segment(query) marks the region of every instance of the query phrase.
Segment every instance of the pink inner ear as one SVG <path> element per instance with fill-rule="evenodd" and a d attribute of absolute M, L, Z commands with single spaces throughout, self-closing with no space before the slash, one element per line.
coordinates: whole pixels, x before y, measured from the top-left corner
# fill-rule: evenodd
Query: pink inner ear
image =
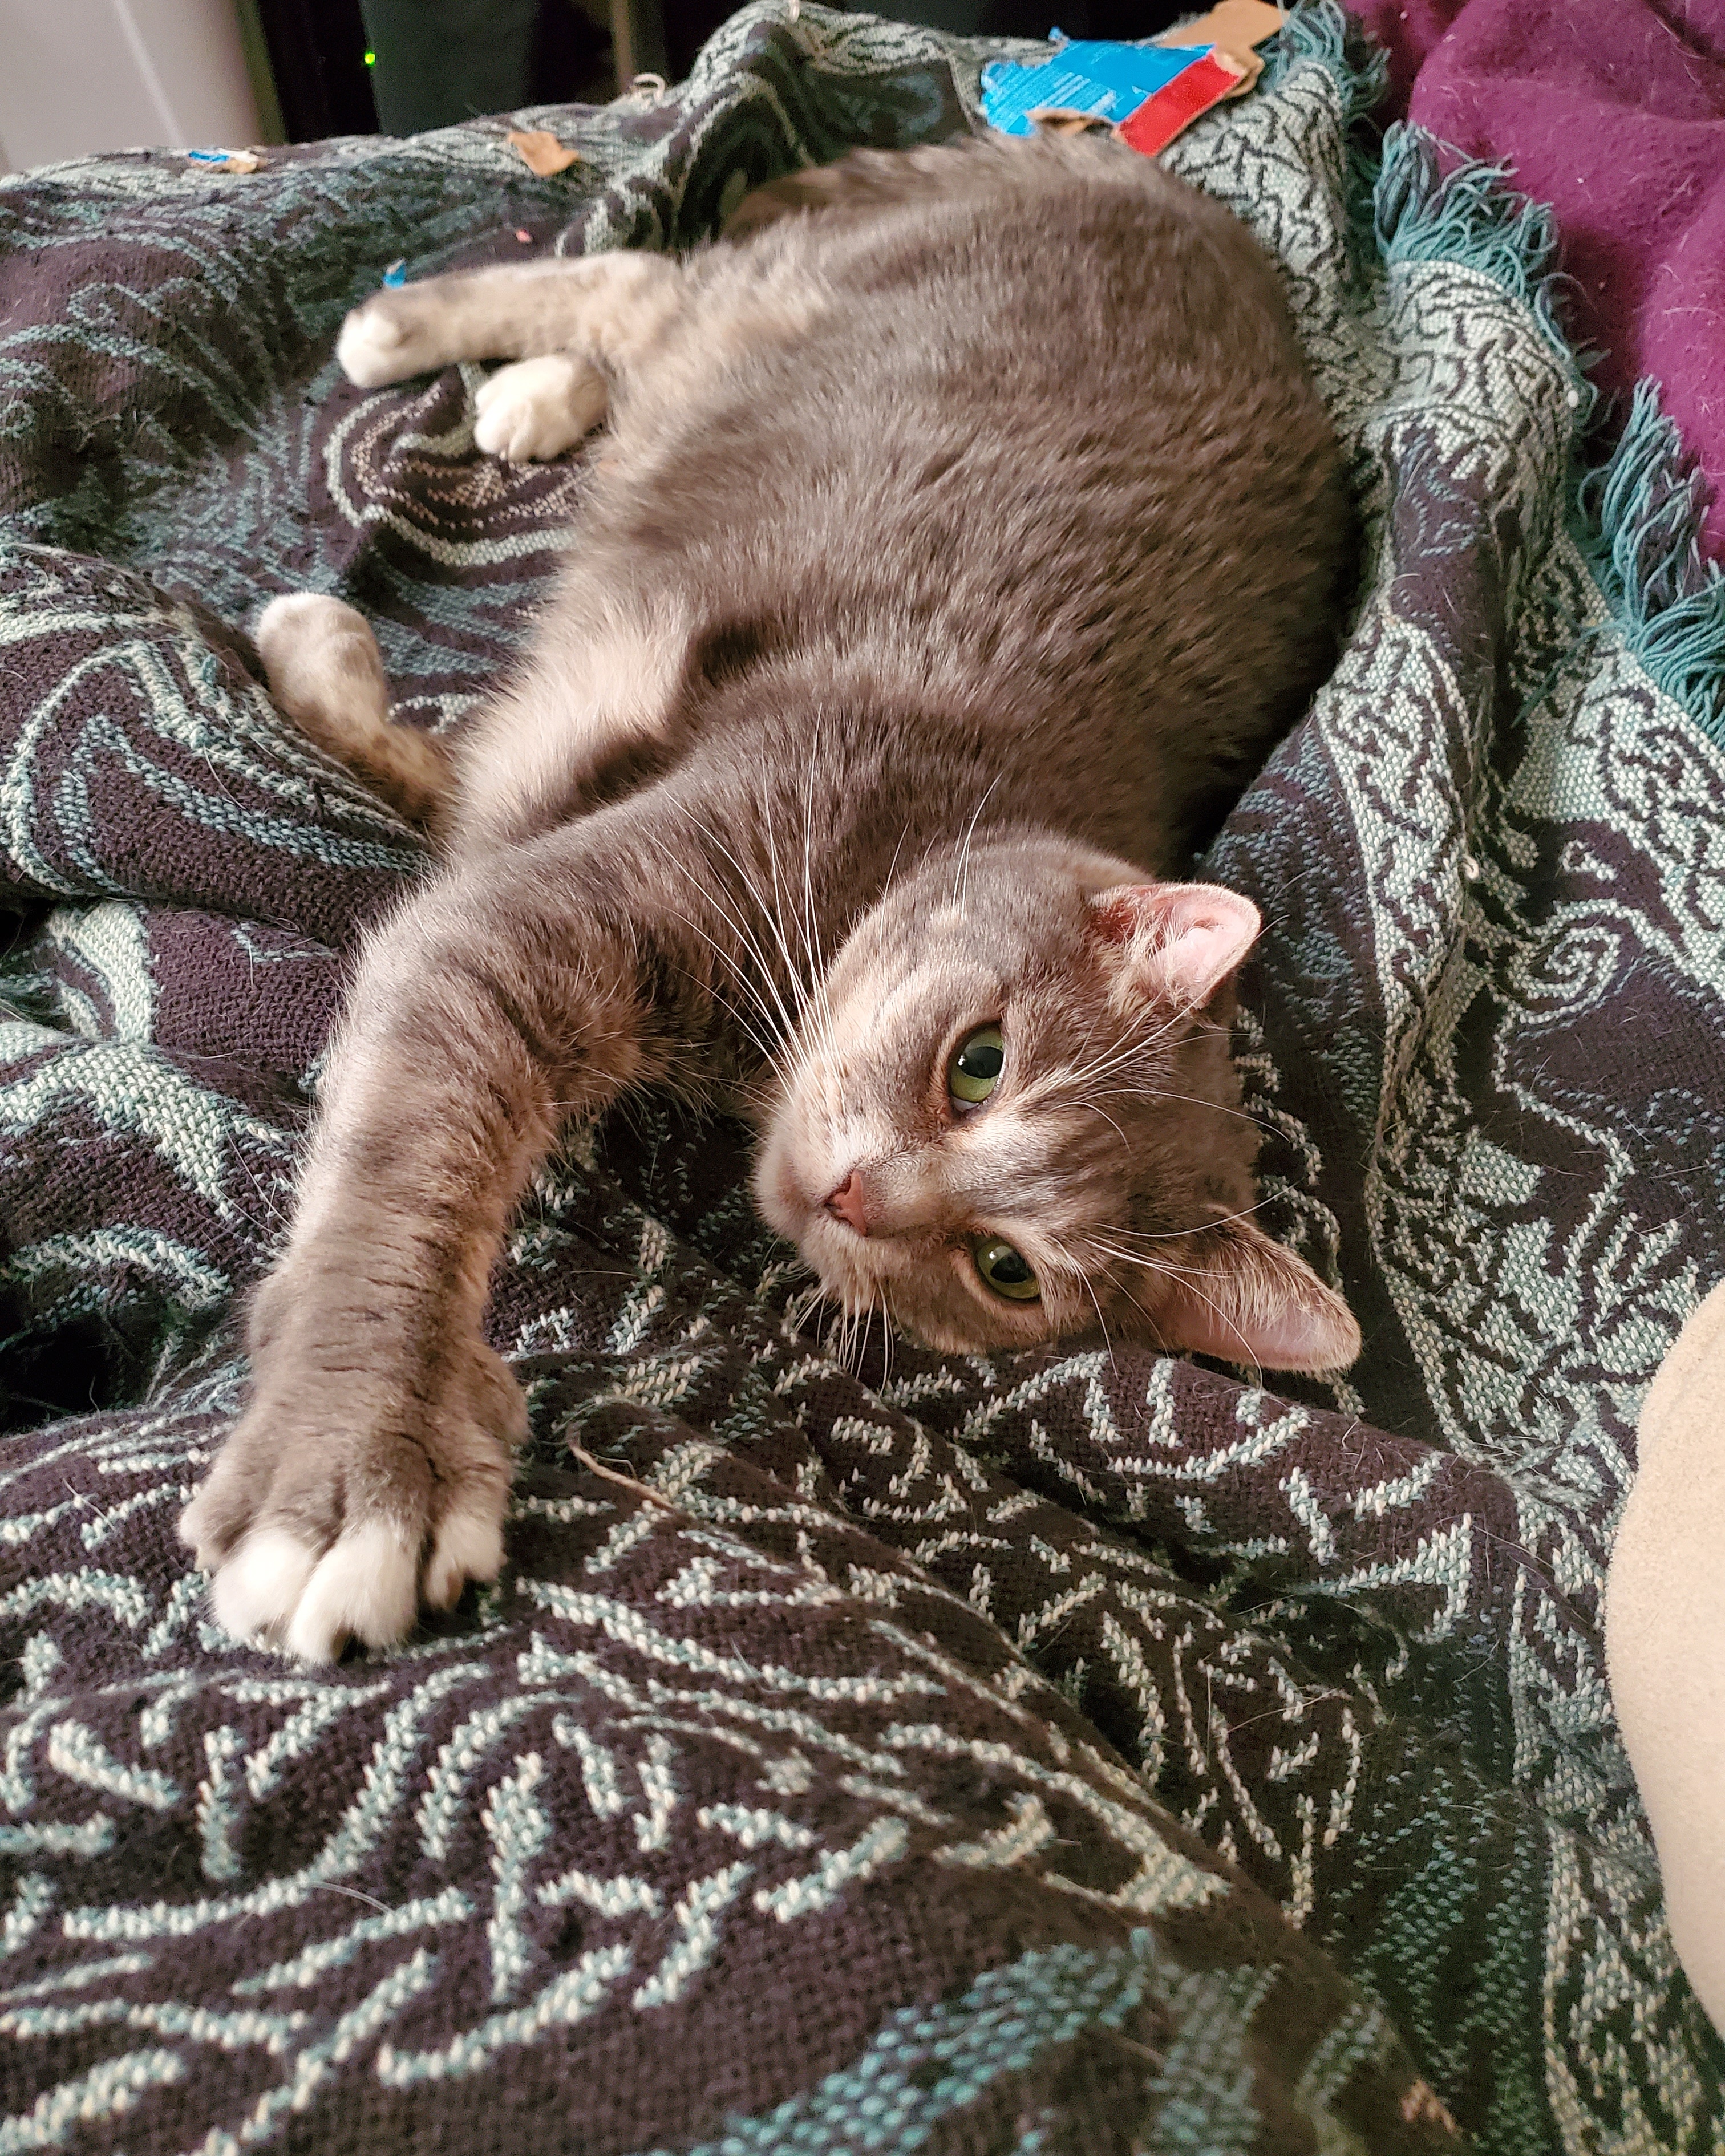
<path fill-rule="evenodd" d="M 1359 1329 L 1346 1303 L 1296 1254 L 1269 1239 L 1245 1219 L 1224 1221 L 1194 1237 L 1189 1267 L 1156 1284 L 1161 1291 L 1153 1318 L 1164 1346 L 1266 1368 L 1326 1373 L 1349 1367 L 1362 1351 Z"/>
<path fill-rule="evenodd" d="M 1119 886 L 1099 894 L 1091 901 L 1096 930 L 1106 940 L 1127 947 L 1134 968 L 1142 973 L 1146 988 L 1194 1005 L 1202 1004 L 1242 960 L 1261 928 L 1260 916 L 1252 902 L 1223 887 L 1205 884 L 1147 883 Z"/>
<path fill-rule="evenodd" d="M 1360 1346 L 1358 1329 L 1339 1298 L 1291 1301 L 1281 1308 L 1240 1310 L 1236 1317 L 1183 1287 L 1176 1291 L 1158 1318 L 1167 1345 L 1239 1365 L 1300 1373 L 1326 1373 L 1347 1368 L 1357 1358 Z"/>

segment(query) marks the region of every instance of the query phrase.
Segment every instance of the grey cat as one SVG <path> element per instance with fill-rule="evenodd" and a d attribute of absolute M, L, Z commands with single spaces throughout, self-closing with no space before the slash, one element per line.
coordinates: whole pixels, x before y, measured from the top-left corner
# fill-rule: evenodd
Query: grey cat
<path fill-rule="evenodd" d="M 351 1637 L 383 1645 L 496 1570 L 521 1396 L 481 1333 L 490 1276 L 511 1210 L 562 1127 L 643 1085 L 742 1107 L 762 1132 L 755 1194 L 834 1299 L 947 1351 L 1028 1348 L 1084 1329 L 1278 1368 L 1321 1371 L 1351 1362 L 1360 1336 L 1341 1297 L 1252 1224 L 1255 1138 L 1227 1051 L 1232 975 L 1260 925 L 1243 897 L 1174 876 L 1332 663 L 1353 530 L 1337 444 L 1298 352 L 1274 270 L 1231 214 L 1110 143 L 999 141 L 847 161 L 752 198 L 724 242 L 680 260 L 626 253 L 450 276 L 374 295 L 347 320 L 337 353 L 363 387 L 487 354 L 515 357 L 479 393 L 478 443 L 511 458 L 557 454 L 609 413 L 569 567 L 518 678 L 449 747 L 391 724 L 382 661 L 361 617 L 331 599 L 295 595 L 266 609 L 258 640 L 276 697 L 311 732 L 442 835 L 443 865 L 369 942 L 331 1060 L 290 1236 L 251 1308 L 252 1402 L 182 1520 L 228 1630 L 323 1658 Z"/>

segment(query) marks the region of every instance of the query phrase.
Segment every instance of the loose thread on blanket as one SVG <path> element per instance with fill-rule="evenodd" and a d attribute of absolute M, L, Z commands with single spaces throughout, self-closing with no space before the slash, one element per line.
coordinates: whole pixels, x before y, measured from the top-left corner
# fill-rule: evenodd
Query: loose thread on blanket
<path fill-rule="evenodd" d="M 639 1480 L 605 1465 L 583 1447 L 566 1440 L 567 1450 L 579 1464 L 602 1479 L 628 1490 L 642 1500 L 665 1511 L 676 1511 L 676 1507 L 661 1493 Z"/>

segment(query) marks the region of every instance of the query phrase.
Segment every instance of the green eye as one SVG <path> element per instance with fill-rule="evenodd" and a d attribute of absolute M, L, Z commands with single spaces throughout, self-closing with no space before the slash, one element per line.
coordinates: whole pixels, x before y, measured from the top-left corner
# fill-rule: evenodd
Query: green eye
<path fill-rule="evenodd" d="M 1037 1277 L 1021 1254 L 1004 1239 L 992 1238 L 978 1241 L 974 1247 L 974 1260 L 982 1279 L 995 1292 L 1014 1301 L 1028 1301 L 1040 1299 Z"/>
<path fill-rule="evenodd" d="M 948 1070 L 948 1091 L 956 1101 L 974 1106 L 986 1101 L 994 1090 L 1004 1065 L 1004 1040 L 998 1025 L 979 1028 L 965 1040 L 953 1057 Z"/>

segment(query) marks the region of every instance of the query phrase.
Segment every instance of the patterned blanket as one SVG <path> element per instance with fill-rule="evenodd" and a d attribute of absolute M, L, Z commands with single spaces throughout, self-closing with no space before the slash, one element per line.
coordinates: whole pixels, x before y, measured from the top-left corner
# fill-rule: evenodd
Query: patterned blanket
<path fill-rule="evenodd" d="M 1550 222 L 1473 169 L 1445 180 L 1418 134 L 1366 132 L 1376 69 L 1327 0 L 1292 17 L 1257 92 L 1194 126 L 1168 162 L 1235 207 L 1278 254 L 1371 526 L 1368 582 L 1340 670 L 1226 827 L 1209 865 L 1266 912 L 1240 1035 L 1274 1228 L 1347 1286 L 1368 1345 L 1348 1383 L 1274 1395 L 1221 1370 L 1132 1352 L 843 1363 L 783 1318 L 796 1280 L 746 1203 L 740 1135 L 650 1101 L 570 1145 L 513 1234 L 491 1322 L 532 1407 L 503 1580 L 394 1656 L 308 1672 L 216 1630 L 173 1522 L 244 1394 L 233 1312 L 282 1227 L 311 1089 L 356 930 L 424 865 L 418 844 L 274 713 L 242 630 L 267 595 L 303 585 L 343 593 L 372 616 L 408 711 L 445 724 L 481 698 L 553 578 L 583 462 L 512 470 L 474 452 L 474 368 L 367 395 L 333 370 L 335 326 L 381 276 L 566 249 L 693 241 L 752 185 L 796 163 L 975 126 L 981 45 L 785 0 L 752 0 L 676 90 L 534 116 L 581 149 L 567 173 L 533 177 L 487 121 L 408 141 L 338 141 L 225 174 L 146 151 L 58 168 L 0 187 L 0 861 L 15 931 L 0 988 L 0 1322 L 8 1390 L 0 1450 L 0 2152 L 1700 2152 L 1720 2146 L 1724 2053 L 1672 1963 L 1651 1848 L 1604 1688 L 1599 1597 L 1642 1390 L 1683 1317 L 1725 1269 L 1725 597 L 1698 569 L 1676 440 L 1646 396 L 1610 469 L 1578 491 L 1572 457 L 1589 396 L 1554 323 Z"/>

